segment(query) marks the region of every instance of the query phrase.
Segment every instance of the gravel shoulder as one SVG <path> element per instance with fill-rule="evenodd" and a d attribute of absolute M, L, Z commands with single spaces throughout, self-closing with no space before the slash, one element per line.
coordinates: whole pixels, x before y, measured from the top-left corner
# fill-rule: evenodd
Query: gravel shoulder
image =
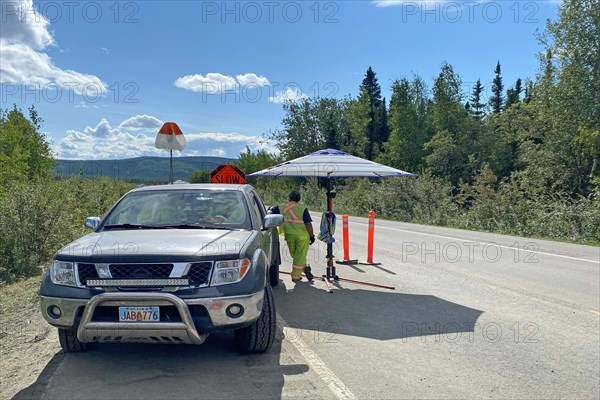
<path fill-rule="evenodd" d="M 0 399 L 22 398 L 33 399 L 40 398 L 44 391 L 47 380 L 50 376 L 49 369 L 53 368 L 60 360 L 63 355 L 61 351 L 56 330 L 46 323 L 39 310 L 39 300 L 38 293 L 41 277 L 35 277 L 24 281 L 10 285 L 0 287 Z"/>

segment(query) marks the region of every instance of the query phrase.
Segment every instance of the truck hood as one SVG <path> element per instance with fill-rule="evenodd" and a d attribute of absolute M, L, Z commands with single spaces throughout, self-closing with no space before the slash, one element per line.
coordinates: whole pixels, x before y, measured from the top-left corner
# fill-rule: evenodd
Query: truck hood
<path fill-rule="evenodd" d="M 231 258 L 239 255 L 244 246 L 255 233 L 251 231 L 245 231 L 174 229 L 160 229 L 158 230 L 117 230 L 94 233 L 85 236 L 65 246 L 55 255 L 56 259 L 67 261 L 102 262 L 106 263 L 129 262 L 183 262 Z"/>

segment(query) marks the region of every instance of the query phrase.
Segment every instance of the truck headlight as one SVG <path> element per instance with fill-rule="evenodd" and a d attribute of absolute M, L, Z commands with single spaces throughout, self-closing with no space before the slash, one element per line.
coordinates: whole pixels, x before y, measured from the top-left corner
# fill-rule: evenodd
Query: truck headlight
<path fill-rule="evenodd" d="M 219 285 L 235 283 L 240 281 L 246 274 L 249 269 L 251 263 L 249 259 L 239 259 L 235 260 L 219 261 L 215 262 L 215 267 L 211 281 L 211 285 Z"/>
<path fill-rule="evenodd" d="M 50 272 L 51 281 L 56 284 L 70 286 L 77 286 L 74 264 L 71 262 L 67 262 L 54 260 L 51 265 Z"/>

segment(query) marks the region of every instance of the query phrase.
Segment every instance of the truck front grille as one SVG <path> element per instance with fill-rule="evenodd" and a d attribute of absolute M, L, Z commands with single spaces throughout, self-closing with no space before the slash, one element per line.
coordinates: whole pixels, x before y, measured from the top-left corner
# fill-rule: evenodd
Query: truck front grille
<path fill-rule="evenodd" d="M 80 286 L 109 287 L 130 288 L 135 287 L 141 289 L 145 287 L 151 288 L 173 286 L 198 287 L 208 285 L 213 265 L 212 261 L 205 262 L 169 264 L 99 264 L 102 272 L 108 267 L 111 276 L 99 276 L 96 263 L 77 263 L 77 270 Z"/>
<path fill-rule="evenodd" d="M 191 264 L 187 274 L 183 277 L 188 277 L 190 281 L 190 285 L 194 286 L 198 286 L 208 284 L 208 282 L 212 268 L 212 262 L 201 262 L 197 263 L 193 263 Z"/>
<path fill-rule="evenodd" d="M 109 267 L 112 278 L 117 279 L 149 279 L 168 278 L 173 270 L 173 264 L 111 264 Z"/>
<path fill-rule="evenodd" d="M 86 286 L 86 279 L 95 279 L 99 278 L 96 269 L 95 264 L 87 263 L 78 263 L 77 265 L 78 269 L 78 273 L 79 281 L 82 285 Z"/>

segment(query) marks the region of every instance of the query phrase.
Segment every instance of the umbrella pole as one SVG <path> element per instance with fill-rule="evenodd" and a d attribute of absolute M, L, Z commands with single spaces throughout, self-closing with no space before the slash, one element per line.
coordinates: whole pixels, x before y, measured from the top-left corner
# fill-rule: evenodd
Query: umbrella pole
<path fill-rule="evenodd" d="M 172 150 L 170 150 L 170 174 L 169 181 L 172 185 L 173 181 L 173 163 L 172 154 Z"/>
<path fill-rule="evenodd" d="M 327 257 L 326 279 L 329 280 L 333 279 L 338 280 L 339 278 L 336 273 L 336 269 L 333 260 L 334 259 L 333 252 L 333 247 L 332 243 L 327 243 Z M 326 179 L 327 201 L 327 210 L 330 216 L 333 211 L 333 196 L 331 192 L 331 180 L 328 176 Z"/>

